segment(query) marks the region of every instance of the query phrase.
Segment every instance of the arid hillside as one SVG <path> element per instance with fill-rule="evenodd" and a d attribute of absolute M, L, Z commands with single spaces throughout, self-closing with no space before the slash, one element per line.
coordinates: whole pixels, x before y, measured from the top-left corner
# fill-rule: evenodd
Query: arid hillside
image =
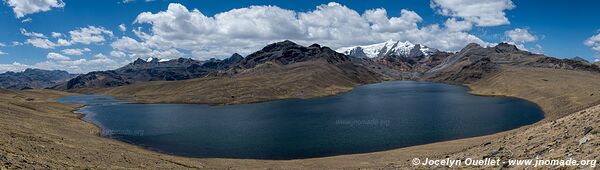
<path fill-rule="evenodd" d="M 44 90 L 10 91 L 0 89 L 0 137 L 0 169 L 66 169 L 70 168 L 81 169 L 89 168 L 94 169 L 146 168 L 171 169 L 202 168 L 202 164 L 189 162 L 183 163 L 175 161 L 169 156 L 162 155 L 113 140 L 100 137 L 100 130 L 92 124 L 83 122 L 78 114 L 71 112 L 80 105 L 69 105 L 57 103 L 56 98 L 71 94 L 63 92 Z"/>
<path fill-rule="evenodd" d="M 74 92 L 93 93 L 99 93 L 148 102 L 227 104 L 247 103 L 290 98 L 307 98 L 332 95 L 348 91 L 357 86 L 363 84 L 379 82 L 387 78 L 384 75 L 377 73 L 375 69 L 367 67 L 362 60 L 349 57 L 327 48 L 315 44 L 305 48 L 290 41 L 285 41 L 269 45 L 261 50 L 249 55 L 226 71 L 202 78 L 178 81 L 152 81 L 111 88 L 83 88 L 70 90 Z"/>
<path fill-rule="evenodd" d="M 299 98 L 307 98 L 331 95 L 352 90 L 354 87 L 364 83 L 372 83 L 381 81 L 381 78 L 367 70 L 351 70 L 357 66 L 349 65 L 340 65 L 344 67 L 353 67 L 350 69 L 343 69 L 337 66 L 327 64 L 321 61 L 314 61 L 283 65 L 268 62 L 260 65 L 245 73 L 237 75 L 229 76 L 211 77 L 179 81 L 159 81 L 140 83 L 126 86 L 104 89 L 81 89 L 85 92 L 99 92 L 103 94 L 118 96 L 127 99 L 142 100 L 148 102 L 225 104 L 248 103 L 272 100 L 276 99 Z"/>
<path fill-rule="evenodd" d="M 460 51 L 452 55 L 438 65 L 427 71 L 421 79 L 431 81 L 446 83 L 462 84 L 474 82 L 480 79 L 486 78 L 500 71 L 502 67 L 544 68 L 558 69 L 563 70 L 575 70 L 579 71 L 600 73 L 600 67 L 584 61 L 573 59 L 559 59 L 518 49 L 515 45 L 505 43 L 501 43 L 492 47 L 483 47 L 473 43 L 468 45 Z"/>
<path fill-rule="evenodd" d="M 533 101 L 543 109 L 548 120 L 564 116 L 583 109 L 600 104 L 600 73 L 583 71 L 546 68 L 524 67 L 501 67 L 498 72 L 483 79 L 467 85 L 472 89 L 472 93 L 484 95 L 494 95 L 513 96 Z"/>

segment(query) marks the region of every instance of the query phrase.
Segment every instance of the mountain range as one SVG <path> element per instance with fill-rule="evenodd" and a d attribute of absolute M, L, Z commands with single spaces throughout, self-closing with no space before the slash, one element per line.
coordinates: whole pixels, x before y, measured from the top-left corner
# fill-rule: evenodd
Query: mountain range
<path fill-rule="evenodd" d="M 221 104 L 249 103 L 276 99 L 297 98 L 307 98 L 331 95 L 348 91 L 359 85 L 387 80 L 419 80 L 458 84 L 466 84 L 498 74 L 504 69 L 515 67 L 526 68 L 545 68 L 583 71 L 600 73 L 600 69 L 597 65 L 577 59 L 558 59 L 521 50 L 512 44 L 502 43 L 492 47 L 483 47 L 477 44 L 470 44 L 460 51 L 453 53 L 427 48 L 423 51 L 422 45 L 409 45 L 411 53 L 404 50 L 386 50 L 374 58 L 347 55 L 316 44 L 305 47 L 290 41 L 282 41 L 265 46 L 264 48 L 245 57 L 234 55 L 228 59 L 221 60 L 198 61 L 190 59 L 180 59 L 160 62 L 155 59 L 148 61 L 140 59 L 119 69 L 100 72 L 92 72 L 73 79 L 66 83 L 55 87 L 55 89 L 86 93 L 98 93 L 151 102 L 198 103 Z M 383 49 L 398 49 L 398 44 L 408 44 L 405 42 L 377 44 Z M 363 47 L 353 47 L 358 49 Z"/>
<path fill-rule="evenodd" d="M 422 80 L 461 84 L 468 83 L 496 74 L 501 68 L 514 67 L 547 68 L 596 72 L 600 73 L 600 69 L 597 64 L 593 64 L 579 58 L 567 59 L 559 59 L 521 50 L 512 44 L 501 43 L 493 47 L 483 47 L 477 44 L 470 44 L 458 52 L 446 52 L 409 42 L 391 41 L 371 45 L 341 48 L 336 51 L 316 44 L 306 47 L 287 40 L 267 45 L 262 49 L 244 57 L 236 53 L 224 60 L 213 59 L 205 61 L 182 58 L 167 61 L 151 58 L 146 60 L 138 59 L 131 63 L 115 70 L 96 71 L 74 77 L 66 72 L 51 73 L 59 77 L 39 76 L 45 78 L 45 83 L 13 83 L 17 82 L 31 82 L 40 78 L 26 78 L 1 78 L 4 82 L 2 87 L 14 89 L 41 88 L 50 87 L 54 89 L 88 93 L 101 93 L 119 96 L 133 96 L 150 99 L 151 97 L 168 102 L 201 103 L 244 103 L 283 98 L 305 98 L 335 94 L 350 90 L 357 85 L 388 80 Z M 30 69 L 21 74 L 31 75 L 36 70 Z M 9 72 L 1 75 L 9 75 L 16 77 L 16 73 Z"/>
<path fill-rule="evenodd" d="M 70 74 L 66 71 L 54 70 L 28 69 L 27 69 L 22 72 L 7 72 L 0 74 L 0 88 L 19 90 L 51 87 L 64 82 L 68 80 L 77 76 L 76 74 Z"/>
<path fill-rule="evenodd" d="M 100 87 L 110 87 L 121 86 L 131 84 L 138 82 L 153 81 L 170 81 L 181 80 L 204 77 L 209 74 L 228 69 L 233 64 L 240 61 L 244 58 L 237 53 L 228 58 L 223 60 L 213 59 L 206 61 L 199 61 L 188 58 L 181 58 L 173 60 L 161 61 L 156 58 L 150 58 L 147 60 L 138 59 L 131 63 L 115 70 L 101 71 L 92 72 L 79 76 L 61 84 L 57 85 L 52 88 L 62 90 L 79 88 Z"/>

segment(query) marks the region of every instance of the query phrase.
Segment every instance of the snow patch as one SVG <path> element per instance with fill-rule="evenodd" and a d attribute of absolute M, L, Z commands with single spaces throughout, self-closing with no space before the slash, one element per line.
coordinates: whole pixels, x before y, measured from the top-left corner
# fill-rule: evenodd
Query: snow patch
<path fill-rule="evenodd" d="M 391 54 L 402 56 L 408 56 L 413 49 L 418 45 L 420 46 L 420 51 L 426 56 L 431 54 L 437 50 L 429 48 L 423 45 L 418 44 L 414 44 L 408 41 L 403 41 L 405 42 L 400 41 L 388 40 L 388 41 L 381 43 L 369 45 L 348 47 L 343 47 L 336 50 L 337 52 L 356 57 L 362 58 L 366 57 L 370 58 L 381 57 L 387 55 L 393 55 Z"/>

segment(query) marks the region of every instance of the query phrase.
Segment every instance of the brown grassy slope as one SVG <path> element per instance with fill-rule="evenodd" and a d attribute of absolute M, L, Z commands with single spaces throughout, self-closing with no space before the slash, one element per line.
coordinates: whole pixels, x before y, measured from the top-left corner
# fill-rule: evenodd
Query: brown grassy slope
<path fill-rule="evenodd" d="M 501 66 L 498 72 L 486 76 L 484 79 L 468 84 L 474 94 L 489 95 L 501 95 L 519 97 L 536 103 L 543 109 L 548 120 L 552 120 L 566 115 L 595 105 L 600 104 L 600 74 L 591 72 L 544 68 Z"/>
<path fill-rule="evenodd" d="M 100 169 L 140 168 L 179 169 L 201 167 L 199 162 L 185 162 L 185 167 L 171 157 L 158 154 L 116 141 L 98 136 L 99 130 L 94 125 L 86 123 L 80 120 L 78 115 L 71 112 L 77 106 L 56 103 L 55 98 L 69 94 L 61 92 L 43 90 L 35 91 L 12 91 L 0 90 L 0 168 L 17 169 L 23 168 L 28 169 L 64 169 L 68 168 L 83 169 L 87 168 Z"/>
<path fill-rule="evenodd" d="M 338 65 L 333 65 L 320 60 L 316 61 L 302 62 L 286 65 L 275 64 L 268 62 L 233 76 L 224 76 L 178 81 L 165 81 L 147 82 L 107 89 L 83 89 L 83 92 L 97 92 L 129 99 L 142 100 L 146 102 L 161 102 L 223 104 L 231 104 L 248 103 L 291 98 L 308 98 L 332 95 L 351 90 L 355 86 L 365 83 L 372 83 L 381 81 L 380 76 L 361 67 L 349 63 Z"/>
<path fill-rule="evenodd" d="M 441 158 L 448 156 L 452 159 L 477 158 L 483 158 L 487 157 L 496 158 L 504 160 L 513 159 L 527 159 L 566 160 L 570 158 L 576 160 L 600 160 L 600 104 L 593 107 L 574 113 L 559 119 L 538 124 L 529 128 L 525 128 L 519 131 L 510 132 L 505 137 L 498 137 L 481 145 L 474 147 L 450 155 L 438 156 Z M 572 166 L 562 167 L 565 169 L 579 169 L 590 168 L 589 164 L 588 166 Z M 537 168 L 546 169 L 553 168 L 558 166 L 543 166 Z M 597 162 L 595 169 L 599 166 Z M 486 167 L 480 167 L 479 168 L 486 169 Z M 526 167 L 517 167 L 521 169 Z"/>

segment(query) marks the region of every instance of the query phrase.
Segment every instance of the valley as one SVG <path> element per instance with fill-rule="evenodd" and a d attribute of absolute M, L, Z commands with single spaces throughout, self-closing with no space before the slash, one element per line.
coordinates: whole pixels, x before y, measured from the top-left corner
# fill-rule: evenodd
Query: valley
<path fill-rule="evenodd" d="M 333 95 L 349 91 L 359 85 L 391 80 L 415 80 L 467 85 L 494 76 L 511 68 L 522 68 L 522 75 L 533 74 L 525 70 L 537 70 L 563 72 L 575 72 L 600 74 L 600 67 L 587 62 L 568 59 L 558 59 L 520 50 L 514 45 L 502 43 L 494 47 L 482 47 L 476 44 L 470 44 L 460 51 L 453 54 L 436 50 L 432 53 L 410 56 L 399 56 L 392 53 L 371 59 L 351 57 L 340 54 L 328 48 L 315 45 L 306 48 L 289 41 L 284 41 L 269 45 L 243 59 L 229 59 L 228 66 L 213 70 L 198 78 L 183 78 L 166 81 L 162 74 L 157 75 L 149 74 L 145 80 L 122 84 L 116 82 L 113 77 L 97 76 L 95 72 L 80 76 L 55 88 L 55 89 L 81 93 L 95 93 L 116 96 L 122 99 L 136 100 L 147 103 L 178 103 L 231 104 L 250 103 L 280 99 L 297 98 L 302 99 Z M 138 67 L 135 62 L 119 70 L 130 69 Z M 156 63 L 137 60 L 140 66 Z M 65 84 L 80 84 L 76 87 L 66 88 Z M 413 45 L 413 49 L 418 49 L 420 45 Z M 154 68 L 144 66 L 141 70 Z M 193 66 L 201 69 L 204 65 Z M 190 70 L 181 72 L 187 74 Z M 143 71 L 153 73 L 154 71 Z M 179 59 L 170 62 L 183 60 Z"/>
<path fill-rule="evenodd" d="M 340 169 L 373 168 L 391 169 L 398 168 L 415 168 L 409 163 L 412 158 L 434 158 L 497 157 L 505 159 L 552 158 L 570 157 L 580 159 L 597 159 L 599 139 L 597 135 L 600 98 L 600 75 L 598 66 L 584 61 L 553 58 L 520 50 L 508 43 L 486 48 L 472 43 L 457 53 L 439 54 L 437 59 L 431 54 L 408 58 L 397 56 L 384 56 L 373 59 L 351 57 L 317 45 L 304 47 L 288 41 L 269 45 L 259 51 L 225 66 L 210 70 L 195 78 L 188 73 L 205 71 L 204 63 L 192 62 L 184 67 L 186 71 L 172 74 L 168 71 L 158 71 L 157 78 L 152 74 L 145 78 L 123 76 L 118 72 L 92 72 L 53 87 L 67 92 L 48 90 L 2 91 L 2 111 L 6 113 L 0 121 L 5 137 L 0 148 L 0 163 L 8 167 L 62 168 L 67 167 L 92 168 L 138 168 L 159 167 L 181 169 L 251 169 L 268 167 L 278 169 Z M 110 95 L 146 103 L 200 103 L 217 105 L 251 103 L 282 99 L 298 98 L 302 99 L 334 95 L 349 91 L 360 85 L 381 82 L 387 80 L 413 80 L 465 85 L 471 89 L 471 93 L 479 95 L 498 95 L 522 98 L 538 104 L 545 113 L 543 121 L 512 130 L 484 136 L 428 144 L 378 152 L 318 158 L 287 160 L 257 160 L 251 159 L 191 158 L 166 155 L 150 151 L 128 144 L 100 137 L 99 128 L 80 120 L 78 115 L 70 113 L 81 105 L 60 104 L 55 101 L 58 97 L 78 93 L 93 93 Z M 128 73 L 148 69 L 145 65 L 156 61 L 139 60 L 130 67 Z M 190 75 L 182 78 L 169 78 L 165 75 Z M 61 153 L 76 153 L 70 156 Z M 9 120 L 8 116 L 19 118 Z M 125 155 L 118 158 L 112 155 Z M 400 59 L 388 62 L 393 58 Z M 142 65 L 141 69 L 134 65 Z M 585 142 L 579 142 L 585 137 Z M 34 107 L 40 105 L 47 107 Z"/>

